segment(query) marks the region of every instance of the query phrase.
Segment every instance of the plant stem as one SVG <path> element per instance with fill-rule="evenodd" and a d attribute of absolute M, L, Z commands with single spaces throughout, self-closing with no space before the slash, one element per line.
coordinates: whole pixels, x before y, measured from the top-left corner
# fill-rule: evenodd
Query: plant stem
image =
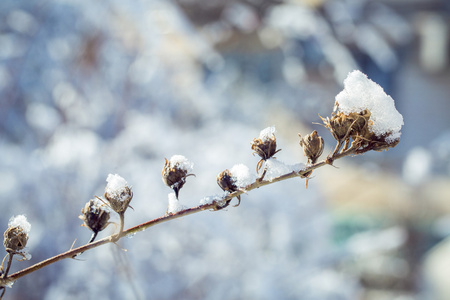
<path fill-rule="evenodd" d="M 70 250 L 42 261 L 8 276 L 6 275 L 12 260 L 12 255 L 10 254 L 7 268 L 3 278 L 0 278 L 0 287 L 4 287 L 22 277 L 61 260 L 68 258 L 72 258 L 88 250 L 111 242 L 115 243 L 121 238 L 125 236 L 133 235 L 140 231 L 143 231 L 150 227 L 169 221 L 202 211 L 209 210 L 217 210 L 218 205 L 217 201 L 201 205 L 191 208 L 185 209 L 175 213 L 166 215 L 160 217 L 130 228 L 124 231 L 124 214 L 119 214 L 121 223 L 119 233 L 101 239 Z M 302 177 L 310 171 L 329 164 L 328 159 L 313 164 L 298 172 L 291 172 L 269 180 L 257 180 L 243 189 L 231 193 L 219 200 L 219 202 L 228 201 L 235 197 L 239 196 L 244 193 L 260 187 L 272 184 L 281 181 L 297 177 Z M 357 149 L 350 148 L 339 153 L 335 153 L 329 158 L 333 160 L 349 155 L 354 155 Z"/>
<path fill-rule="evenodd" d="M 92 243 L 94 241 L 98 234 L 98 232 L 93 232 L 93 233 L 88 243 Z"/>
<path fill-rule="evenodd" d="M 7 266 L 3 274 L 2 275 L 2 279 L 6 277 L 7 277 L 7 275 L 10 269 L 13 257 L 14 254 L 8 251 L 8 259 Z"/>

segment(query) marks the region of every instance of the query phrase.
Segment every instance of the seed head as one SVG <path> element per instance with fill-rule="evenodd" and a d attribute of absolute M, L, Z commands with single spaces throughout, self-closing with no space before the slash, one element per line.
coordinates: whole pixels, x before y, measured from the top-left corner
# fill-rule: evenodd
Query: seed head
<path fill-rule="evenodd" d="M 231 172 L 227 169 L 217 175 L 217 182 L 220 187 L 225 191 L 233 192 L 238 190 L 238 188 L 236 185 L 236 183 L 232 176 Z"/>
<path fill-rule="evenodd" d="M 217 181 L 218 185 L 222 188 L 223 191 L 227 191 L 231 193 L 239 190 L 239 188 L 236 183 L 236 179 L 228 169 L 226 169 L 217 175 Z M 229 205 L 229 204 L 232 200 L 229 200 L 225 202 L 225 204 L 220 206 L 220 209 L 222 209 Z M 239 206 L 241 199 L 240 195 L 239 195 L 235 198 L 237 198 L 239 202 L 234 206 Z M 218 209 L 217 207 L 216 210 Z"/>
<path fill-rule="evenodd" d="M 11 218 L 8 224 L 8 229 L 4 233 L 4 240 L 3 244 L 7 252 L 10 252 L 16 254 L 20 254 L 26 257 L 22 252 L 22 251 L 26 246 L 29 237 L 29 233 L 31 226 L 24 215 L 20 215 Z"/>
<path fill-rule="evenodd" d="M 84 221 L 84 225 L 95 233 L 99 232 L 106 228 L 109 223 L 110 213 L 106 206 L 97 199 L 92 199 L 86 203 L 85 207 L 81 211 L 82 215 L 79 216 L 80 219 Z"/>
<path fill-rule="evenodd" d="M 251 149 L 253 150 L 253 154 L 255 153 L 259 155 L 261 158 L 257 165 L 257 172 L 261 168 L 263 161 L 264 161 L 274 156 L 278 152 L 282 149 L 276 150 L 277 146 L 275 134 L 275 127 L 268 127 L 260 132 L 260 136 L 252 140 Z"/>
<path fill-rule="evenodd" d="M 303 139 L 299 133 L 299 135 L 301 139 L 300 141 L 300 145 L 303 149 L 305 155 L 308 159 L 308 163 L 314 164 L 323 152 L 324 146 L 324 140 L 317 133 L 314 129 L 313 133 L 306 135 Z"/>
<path fill-rule="evenodd" d="M 338 141 L 343 141 L 347 139 L 349 135 L 351 129 L 350 129 L 353 123 L 353 120 L 346 115 L 340 112 L 336 112 L 338 113 L 332 113 L 331 118 L 328 117 L 325 119 L 319 116 L 322 120 L 323 121 L 325 126 L 331 133 L 334 138 Z"/>
<path fill-rule="evenodd" d="M 194 174 L 189 174 L 192 170 L 193 164 L 187 160 L 184 156 L 180 155 L 173 155 L 170 160 L 165 159 L 165 163 L 162 172 L 162 180 L 166 185 L 174 190 L 177 200 L 178 198 L 179 190 L 184 186 L 187 177 L 192 175 L 195 176 Z"/>
<path fill-rule="evenodd" d="M 119 214 L 123 214 L 128 207 L 131 200 L 132 200 L 133 194 L 125 179 L 118 175 L 109 174 L 107 178 L 107 184 L 105 188 L 104 198 L 108 201 L 110 206 L 113 210 Z"/>

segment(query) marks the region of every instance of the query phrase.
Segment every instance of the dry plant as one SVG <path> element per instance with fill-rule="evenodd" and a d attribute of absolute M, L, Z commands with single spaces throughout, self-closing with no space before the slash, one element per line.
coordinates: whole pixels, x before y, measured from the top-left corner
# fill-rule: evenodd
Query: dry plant
<path fill-rule="evenodd" d="M 292 178 L 306 178 L 306 184 L 314 169 L 329 165 L 333 165 L 334 161 L 342 157 L 358 155 L 372 150 L 380 151 L 395 147 L 399 141 L 403 119 L 396 109 L 392 98 L 384 93 L 383 89 L 359 71 L 353 71 L 344 82 L 345 89 L 337 95 L 334 112 L 328 117 L 322 118 L 323 124 L 330 132 L 336 142 L 334 149 L 324 160 L 318 161 L 324 150 L 324 141 L 316 131 L 302 137 L 299 133 L 300 139 L 299 143 L 307 160 L 307 164 L 285 165 L 273 156 L 278 153 L 274 127 L 269 127 L 261 131 L 259 136 L 252 141 L 251 150 L 261 158 L 256 165 L 257 174 L 262 169 L 264 170 L 256 177 L 250 174 L 249 168 L 241 164 L 220 172 L 217 177 L 217 183 L 224 192 L 222 195 L 204 197 L 196 207 L 186 208 L 179 204 L 179 191 L 186 183 L 187 177 L 192 175 L 192 163 L 181 155 L 175 155 L 170 160 L 166 159 L 162 170 L 162 181 L 175 192 L 169 195 L 169 206 L 165 214 L 160 217 L 124 230 L 125 213 L 133 197 L 132 189 L 122 176 L 109 174 L 103 200 L 100 196 L 88 201 L 82 210 L 80 218 L 84 221 L 83 225 L 93 232 L 90 241 L 84 245 L 59 254 L 12 274 L 8 274 L 14 255 L 20 256 L 21 260 L 30 259 L 26 246 L 31 226 L 23 215 L 11 218 L 4 236 L 4 245 L 7 253 L 2 263 L 0 271 L 0 299 L 4 295 L 6 287 L 11 287 L 16 280 L 22 277 L 63 259 L 74 258 L 86 251 L 108 243 L 117 243 L 122 237 L 132 235 L 158 224 L 203 211 L 217 211 L 228 207 L 233 198 L 237 198 L 240 204 L 242 194 L 247 194 L 254 189 Z M 97 234 L 109 225 L 110 210 L 118 214 L 120 221 L 118 232 L 96 241 Z"/>

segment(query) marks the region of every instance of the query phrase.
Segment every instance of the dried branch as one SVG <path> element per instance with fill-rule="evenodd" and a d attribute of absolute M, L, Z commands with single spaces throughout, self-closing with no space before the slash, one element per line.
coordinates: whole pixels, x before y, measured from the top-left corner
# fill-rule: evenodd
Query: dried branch
<path fill-rule="evenodd" d="M 192 164 L 183 155 L 175 155 L 169 160 L 165 159 L 162 175 L 163 182 L 174 191 L 173 198 L 175 205 L 162 216 L 123 231 L 125 214 L 133 197 L 132 189 L 125 180 L 117 174 L 108 176 L 104 196 L 106 200 L 99 198 L 90 200 L 82 210 L 82 219 L 86 227 L 93 231 L 93 235 L 89 243 L 57 255 L 8 276 L 13 254 L 18 254 L 26 259 L 30 256 L 25 251 L 30 225 L 24 216 L 18 216 L 10 220 L 9 227 L 4 235 L 4 245 L 9 255 L 6 270 L 0 275 L 0 300 L 7 286 L 11 286 L 13 282 L 22 277 L 66 258 L 74 258 L 86 251 L 108 243 L 117 243 L 122 237 L 132 235 L 158 224 L 206 210 L 218 211 L 228 206 L 233 198 L 237 198 L 240 204 L 242 194 L 258 188 L 295 177 L 306 178 L 306 184 L 313 170 L 326 165 L 332 165 L 335 160 L 346 156 L 362 154 L 371 150 L 380 151 L 395 147 L 399 141 L 403 118 L 395 109 L 392 98 L 384 93 L 382 89 L 359 71 L 353 71 L 344 82 L 346 92 L 338 94 L 336 98 L 336 110 L 327 118 L 321 118 L 325 126 L 330 132 L 337 142 L 333 151 L 325 160 L 315 163 L 324 150 L 324 141 L 315 131 L 300 140 L 300 144 L 308 161 L 308 165 L 302 169 L 289 167 L 290 171 L 277 177 L 270 176 L 270 180 L 265 179 L 271 170 L 268 166 L 269 161 L 275 159 L 274 155 L 278 153 L 274 126 L 262 130 L 259 137 L 252 140 L 251 148 L 260 158 L 256 168 L 258 174 L 264 163 L 264 169 L 261 175 L 253 181 L 246 166 L 239 165 L 218 174 L 217 179 L 219 186 L 228 193 L 221 197 L 216 197 L 196 207 L 184 209 L 177 205 L 180 190 L 186 182 L 186 177 L 191 176 Z M 94 242 L 97 233 L 107 227 L 110 213 L 106 205 L 120 216 L 119 232 Z M 359 86 L 365 86 L 363 94 Z M 363 103 L 366 109 L 361 110 Z M 4 259 L 1 268 L 3 270 Z"/>
<path fill-rule="evenodd" d="M 0 278 L 0 286 L 9 286 L 20 278 L 61 260 L 74 257 L 86 251 L 108 243 L 115 243 L 123 237 L 133 235 L 153 226 L 196 213 L 207 210 L 220 210 L 224 208 L 224 203 L 229 203 L 232 199 L 252 190 L 281 181 L 298 177 L 302 177 L 313 170 L 328 164 L 329 159 L 333 161 L 342 157 L 354 154 L 354 150 L 349 149 L 346 151 L 312 165 L 298 172 L 291 172 L 277 177 L 270 180 L 257 180 L 243 189 L 231 193 L 222 198 L 211 203 L 200 205 L 195 207 L 182 210 L 172 214 L 168 214 L 122 231 L 123 232 L 111 235 L 99 240 L 70 250 L 47 259 L 10 275 L 5 278 Z"/>

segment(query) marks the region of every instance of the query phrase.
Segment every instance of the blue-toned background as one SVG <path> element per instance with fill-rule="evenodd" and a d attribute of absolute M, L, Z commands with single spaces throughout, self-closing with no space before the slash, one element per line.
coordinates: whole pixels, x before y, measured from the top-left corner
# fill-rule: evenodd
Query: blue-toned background
<path fill-rule="evenodd" d="M 450 231 L 450 70 L 449 66 L 450 8 L 448 1 L 252 0 L 229 1 L 165 0 L 141 1 L 1 0 L 0 13 L 0 227 L 6 229 L 10 216 L 25 213 L 32 226 L 28 247 L 32 261 L 14 262 L 12 272 L 64 251 L 89 241 L 90 233 L 78 218 L 82 206 L 95 195 L 102 196 L 109 172 L 122 175 L 134 189 L 133 209 L 126 212 L 126 228 L 165 214 L 169 190 L 160 179 L 165 157 L 181 153 L 194 163 L 194 174 L 179 194 L 183 206 L 197 206 L 203 197 L 222 192 L 216 183 L 216 174 L 241 162 L 254 172 L 258 158 L 251 155 L 250 142 L 267 126 L 277 127 L 278 159 L 290 164 L 306 161 L 299 146 L 297 132 L 306 135 L 316 128 L 326 141 L 325 155 L 335 146 L 330 134 L 321 126 L 312 124 L 331 113 L 335 97 L 349 71 L 359 68 L 394 98 L 405 123 L 400 144 L 392 150 L 336 161 L 336 168 L 325 167 L 315 171 L 306 190 L 304 180 L 296 179 L 271 185 L 243 196 L 241 206 L 216 212 L 204 212 L 155 227 L 119 243 L 127 252 L 112 244 L 86 252 L 76 260 L 65 260 L 18 280 L 6 294 L 5 299 L 304 299 L 308 300 L 349 299 L 443 299 L 450 294 L 450 247 L 446 239 Z M 115 226 L 109 226 L 100 236 L 112 233 Z"/>

